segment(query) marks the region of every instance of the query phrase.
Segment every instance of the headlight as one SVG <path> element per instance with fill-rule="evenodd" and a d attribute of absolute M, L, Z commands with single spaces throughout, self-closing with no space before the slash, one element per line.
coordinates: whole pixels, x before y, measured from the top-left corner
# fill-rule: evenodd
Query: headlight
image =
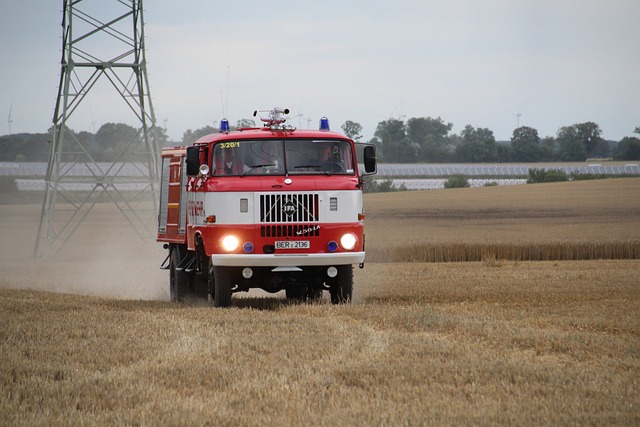
<path fill-rule="evenodd" d="M 340 243 L 343 249 L 348 250 L 353 250 L 357 242 L 357 239 L 355 235 L 351 233 L 345 233 L 340 239 Z"/>
<path fill-rule="evenodd" d="M 234 236 L 230 235 L 223 237 L 222 243 L 223 249 L 228 252 L 230 252 L 234 251 L 238 248 L 239 242 L 239 240 Z"/>

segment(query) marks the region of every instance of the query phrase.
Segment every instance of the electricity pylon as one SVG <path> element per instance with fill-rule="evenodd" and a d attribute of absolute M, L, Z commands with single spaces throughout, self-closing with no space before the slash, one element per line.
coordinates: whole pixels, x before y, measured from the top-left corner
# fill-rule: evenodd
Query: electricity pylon
<path fill-rule="evenodd" d="M 61 75 L 53 119 L 53 130 L 41 216 L 34 252 L 35 257 L 54 257 L 69 240 L 88 214 L 98 202 L 114 203 L 138 235 L 144 238 L 153 236 L 159 176 L 159 149 L 156 136 L 156 120 L 152 104 L 146 68 L 143 11 L 143 0 L 114 0 L 108 3 L 104 0 L 63 0 Z M 133 115 L 137 128 L 135 134 L 127 135 L 103 148 L 109 155 L 105 156 L 95 149 L 95 142 L 86 141 L 73 132 L 68 124 L 71 117 L 82 107 L 91 91 L 98 92 L 100 105 L 107 105 L 105 90 L 99 91 L 101 81 L 108 89 L 109 95 L 122 99 Z"/>

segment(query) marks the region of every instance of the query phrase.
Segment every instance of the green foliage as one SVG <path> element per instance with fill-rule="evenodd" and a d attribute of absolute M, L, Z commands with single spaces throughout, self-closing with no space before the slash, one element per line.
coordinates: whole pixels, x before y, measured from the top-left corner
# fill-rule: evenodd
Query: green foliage
<path fill-rule="evenodd" d="M 600 137 L 601 131 L 598 125 L 592 122 L 584 123 L 563 127 L 558 131 L 557 142 L 558 140 L 558 154 L 561 161 L 584 161 L 590 157 L 602 157 L 603 152 L 607 153 L 604 157 L 608 156 L 608 146 L 604 140 Z"/>
<path fill-rule="evenodd" d="M 363 128 L 359 123 L 347 120 L 341 127 L 345 135 L 349 138 L 357 142 L 359 142 L 362 137 L 362 132 Z"/>
<path fill-rule="evenodd" d="M 640 160 L 640 139 L 636 137 L 624 137 L 620 142 L 617 148 L 615 156 L 615 160 Z"/>
<path fill-rule="evenodd" d="M 406 132 L 404 122 L 394 119 L 389 119 L 378 124 L 374 137 L 374 142 L 378 148 L 379 160 L 394 163 L 411 161 L 415 161 L 415 148 L 409 146 L 409 141 L 406 136 Z M 409 160 L 408 157 L 413 157 L 413 160 Z M 413 156 L 410 155 L 413 150 Z"/>
<path fill-rule="evenodd" d="M 446 122 L 441 118 L 419 117 L 405 121 L 392 118 L 378 123 L 374 136 L 369 142 L 378 147 L 378 161 L 392 163 L 441 162 L 526 162 L 583 161 L 589 158 L 613 158 L 617 160 L 640 160 L 640 137 L 625 137 L 620 141 L 607 141 L 602 138 L 599 126 L 591 121 L 560 128 L 556 137 L 539 138 L 537 129 L 524 126 L 515 129 L 509 143 L 497 142 L 491 130 L 486 128 L 478 128 L 468 125 L 458 134 L 450 134 L 453 124 Z M 77 143 L 86 150 L 79 150 L 79 155 L 88 154 L 95 161 L 113 161 L 122 157 L 122 150 L 127 150 L 126 154 L 145 152 L 140 130 L 121 123 L 106 123 L 95 133 L 65 129 L 71 143 Z M 53 137 L 51 128 L 47 134 L 21 134 L 0 136 L 0 161 L 47 161 Z M 198 129 L 185 131 L 180 142 L 168 142 L 166 130 L 157 127 L 153 129 L 156 141 L 161 146 L 181 144 L 189 146 L 203 136 L 219 132 L 210 125 Z M 363 128 L 359 123 L 348 120 L 341 127 L 344 134 L 355 141 L 361 141 Z M 256 127 L 253 119 L 242 119 L 237 121 L 237 127 Z M 640 126 L 633 131 L 640 134 Z"/>
<path fill-rule="evenodd" d="M 537 130 L 532 128 L 523 126 L 514 130 L 511 140 L 512 154 L 512 160 L 518 162 L 534 162 L 539 161 L 541 156 L 540 139 Z"/>
<path fill-rule="evenodd" d="M 405 185 L 395 186 L 392 179 L 388 179 L 382 180 L 370 179 L 368 177 L 364 179 L 365 183 L 363 190 L 364 193 L 392 192 L 401 191 L 406 191 L 407 189 Z"/>
<path fill-rule="evenodd" d="M 553 169 L 548 170 L 542 169 L 529 169 L 529 175 L 527 179 L 527 183 L 559 182 L 564 181 L 568 181 L 569 178 L 565 172 L 561 170 Z"/>
<path fill-rule="evenodd" d="M 183 133 L 182 141 L 181 144 L 185 146 L 189 146 L 193 144 L 196 140 L 206 135 L 212 134 L 218 132 L 213 127 L 209 126 L 205 126 L 205 127 L 194 130 L 189 129 Z"/>
<path fill-rule="evenodd" d="M 244 128 L 252 128 L 256 127 L 255 121 L 252 119 L 248 119 L 244 118 L 246 119 L 241 119 L 237 121 L 236 127 L 237 129 Z"/>
<path fill-rule="evenodd" d="M 476 129 L 468 124 L 461 133 L 461 137 L 459 142 L 455 149 L 455 157 L 456 161 L 465 162 L 492 162 L 497 160 L 497 144 L 492 131 L 485 128 L 480 128 Z"/>
<path fill-rule="evenodd" d="M 604 179 L 608 179 L 609 177 L 608 175 L 604 174 L 585 174 L 574 172 L 573 171 L 570 175 L 570 179 L 573 180 L 587 180 Z"/>
<path fill-rule="evenodd" d="M 444 184 L 445 189 L 454 188 L 464 188 L 469 187 L 469 183 L 467 178 L 463 175 L 454 175 L 450 177 L 449 177 L 445 183 Z"/>
<path fill-rule="evenodd" d="M 126 124 L 120 123 L 106 123 L 100 127 L 95 136 L 87 132 L 80 132 L 76 138 L 84 140 L 84 144 L 90 147 L 89 152 L 95 160 L 102 161 L 112 161 L 121 157 L 123 153 L 144 152 L 144 142 L 139 131 L 135 128 Z M 125 158 L 130 159 L 129 154 Z"/>
<path fill-rule="evenodd" d="M 23 161 L 47 161 L 49 153 L 50 145 L 48 142 L 50 139 L 50 135 L 46 133 L 38 134 L 26 134 L 5 135 L 0 137 L 0 161 L 20 162 Z"/>
<path fill-rule="evenodd" d="M 451 141 L 448 135 L 454 125 L 451 123 L 446 123 L 440 118 L 423 117 L 421 118 L 412 118 L 407 121 L 406 131 L 408 139 L 417 146 L 417 160 L 428 162 L 443 162 L 450 161 L 452 152 Z"/>

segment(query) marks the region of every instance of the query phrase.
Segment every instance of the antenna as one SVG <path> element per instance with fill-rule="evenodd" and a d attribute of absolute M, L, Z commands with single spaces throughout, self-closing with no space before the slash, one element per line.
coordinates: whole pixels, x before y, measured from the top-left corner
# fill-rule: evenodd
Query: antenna
<path fill-rule="evenodd" d="M 226 104 L 227 108 L 226 115 L 224 116 L 228 117 L 229 111 L 228 112 L 229 102 L 229 90 L 230 70 L 230 65 L 228 65 L 227 70 L 227 76 L 226 95 Z"/>

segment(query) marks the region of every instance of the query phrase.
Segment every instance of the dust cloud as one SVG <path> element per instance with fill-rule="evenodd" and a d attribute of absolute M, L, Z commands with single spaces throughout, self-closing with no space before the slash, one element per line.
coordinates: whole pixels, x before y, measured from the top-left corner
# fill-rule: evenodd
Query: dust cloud
<path fill-rule="evenodd" d="M 168 272 L 159 268 L 166 255 L 166 250 L 152 238 L 141 238 L 114 204 L 98 204 L 89 213 L 59 252 L 48 259 L 35 259 L 33 255 L 42 206 L 33 204 L 20 205 L 0 205 L 0 288 L 29 289 L 124 299 L 169 300 Z"/>
<path fill-rule="evenodd" d="M 74 233 L 58 253 L 48 259 L 33 258 L 33 255 L 42 206 L 34 204 L 14 205 L 0 205 L 0 289 L 28 289 L 112 298 L 169 301 L 169 271 L 159 269 L 168 252 L 153 238 L 142 239 L 114 204 L 98 204 L 90 211 Z M 257 288 L 235 294 L 233 298 L 285 298 L 284 291 L 272 295 Z M 354 269 L 354 290 L 352 304 L 359 304 L 364 302 L 357 283 L 365 277 L 357 265 Z M 324 292 L 323 300 L 329 301 L 328 292 Z"/>

